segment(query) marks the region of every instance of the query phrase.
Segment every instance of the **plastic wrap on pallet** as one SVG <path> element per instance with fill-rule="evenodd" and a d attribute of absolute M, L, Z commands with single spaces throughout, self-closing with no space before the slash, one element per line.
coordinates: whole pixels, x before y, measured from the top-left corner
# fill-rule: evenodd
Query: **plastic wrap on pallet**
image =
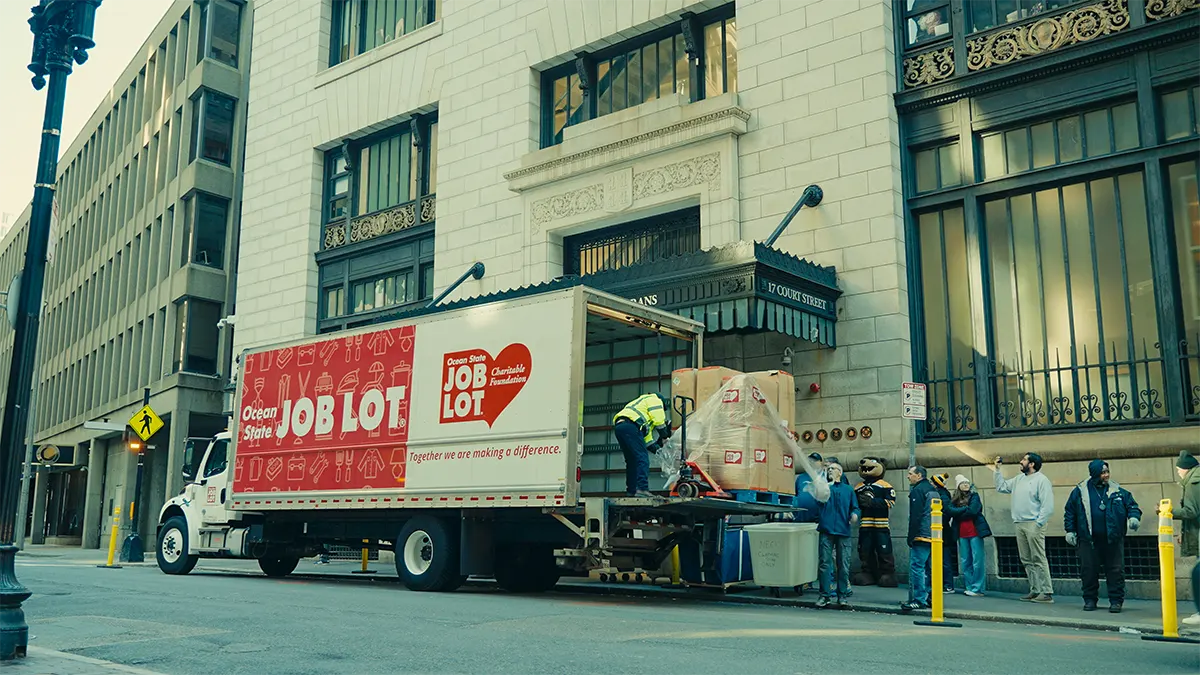
<path fill-rule="evenodd" d="M 823 502 L 829 498 L 828 482 L 819 479 L 819 467 L 815 466 L 800 449 L 775 408 L 764 394 L 754 374 L 736 374 L 726 380 L 720 389 L 703 401 L 697 401 L 696 411 L 687 418 L 685 433 L 678 430 L 656 454 L 667 481 L 663 488 L 670 488 L 679 477 L 680 450 L 685 434 L 688 459 L 710 474 L 725 489 L 769 490 L 775 492 L 794 493 L 794 478 L 799 469 L 807 473 L 814 479 L 811 483 L 814 497 Z"/>

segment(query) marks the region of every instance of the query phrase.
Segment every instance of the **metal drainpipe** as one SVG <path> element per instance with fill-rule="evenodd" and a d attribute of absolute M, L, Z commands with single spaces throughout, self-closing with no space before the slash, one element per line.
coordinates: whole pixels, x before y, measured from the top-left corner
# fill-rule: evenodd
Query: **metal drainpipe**
<path fill-rule="evenodd" d="M 770 236 L 764 243 L 766 246 L 771 247 L 782 234 L 799 211 L 803 206 L 807 206 L 811 208 L 819 205 L 823 198 L 823 191 L 818 185 L 810 185 L 804 189 L 799 199 Z"/>

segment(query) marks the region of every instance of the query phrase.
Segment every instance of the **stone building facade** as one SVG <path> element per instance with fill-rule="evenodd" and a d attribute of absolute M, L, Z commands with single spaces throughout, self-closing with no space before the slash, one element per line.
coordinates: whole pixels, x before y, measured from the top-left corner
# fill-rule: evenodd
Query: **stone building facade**
<path fill-rule="evenodd" d="M 942 52 L 967 34 L 928 22 L 931 38 L 908 47 L 909 20 L 922 6 L 878 0 L 657 0 L 392 0 L 380 2 L 261 0 L 256 5 L 241 233 L 235 350 L 369 323 L 425 304 L 479 261 L 487 273 L 458 287 L 450 299 L 491 294 L 576 274 L 602 288 L 699 319 L 708 325 L 704 360 L 746 370 L 786 368 L 797 376 L 797 422 L 805 446 L 852 464 L 864 455 L 879 455 L 897 470 L 907 464 L 909 449 L 898 397 L 902 382 L 916 379 L 943 386 L 925 365 L 925 310 L 919 252 L 910 236 L 928 205 L 916 185 L 936 130 L 981 133 L 942 109 L 962 110 L 972 86 L 983 78 Z M 918 427 L 917 460 L 931 466 L 974 471 L 982 487 L 989 483 L 979 466 L 988 453 L 1012 457 L 1029 443 L 1000 436 L 940 437 L 931 419 Z M 1136 465 L 1147 503 L 1170 491 L 1167 449 L 1197 445 L 1186 419 L 1172 417 Z M 1120 430 L 1100 434 L 1038 435 L 1059 484 L 1074 483 L 1079 461 L 1102 446 L 1129 447 Z M 649 350 L 621 357 L 642 362 L 635 375 L 613 372 L 612 384 L 584 413 L 601 421 L 629 387 L 662 386 L 666 376 Z M 605 492 L 622 470 L 609 449 L 600 447 L 586 468 Z M 964 7 L 956 1 L 935 3 L 931 10 L 960 23 Z M 988 89 L 1024 91 L 1021 78 L 999 78 Z M 774 237 L 812 185 L 820 192 Z M 989 513 L 998 521 L 1003 502 L 988 496 Z M 975 162 L 962 142 L 955 161 Z M 993 548 L 992 575 L 1005 573 Z M 901 527 L 908 515 L 899 507 L 892 518 Z M 1190 16 L 1169 19 L 1183 31 Z"/>

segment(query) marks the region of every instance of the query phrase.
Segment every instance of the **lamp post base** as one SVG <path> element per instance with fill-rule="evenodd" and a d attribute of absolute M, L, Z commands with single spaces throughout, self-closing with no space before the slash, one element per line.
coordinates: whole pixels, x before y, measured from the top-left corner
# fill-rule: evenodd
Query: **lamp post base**
<path fill-rule="evenodd" d="M 28 627 L 21 604 L 32 595 L 31 591 L 20 584 L 15 575 L 15 556 L 19 548 L 10 544 L 0 545 L 0 661 L 8 661 L 25 657 L 28 643 Z"/>

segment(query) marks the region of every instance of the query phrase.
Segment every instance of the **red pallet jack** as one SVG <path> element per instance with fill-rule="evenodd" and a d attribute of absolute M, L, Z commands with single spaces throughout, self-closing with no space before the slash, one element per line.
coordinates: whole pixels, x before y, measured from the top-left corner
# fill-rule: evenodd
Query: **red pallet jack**
<path fill-rule="evenodd" d="M 670 496 L 688 499 L 702 497 L 732 499 L 732 495 L 722 489 L 721 485 L 695 462 L 687 459 L 686 436 L 687 418 L 695 412 L 695 400 L 685 396 L 675 396 L 674 411 L 680 415 L 680 461 L 679 476 L 670 489 Z"/>

